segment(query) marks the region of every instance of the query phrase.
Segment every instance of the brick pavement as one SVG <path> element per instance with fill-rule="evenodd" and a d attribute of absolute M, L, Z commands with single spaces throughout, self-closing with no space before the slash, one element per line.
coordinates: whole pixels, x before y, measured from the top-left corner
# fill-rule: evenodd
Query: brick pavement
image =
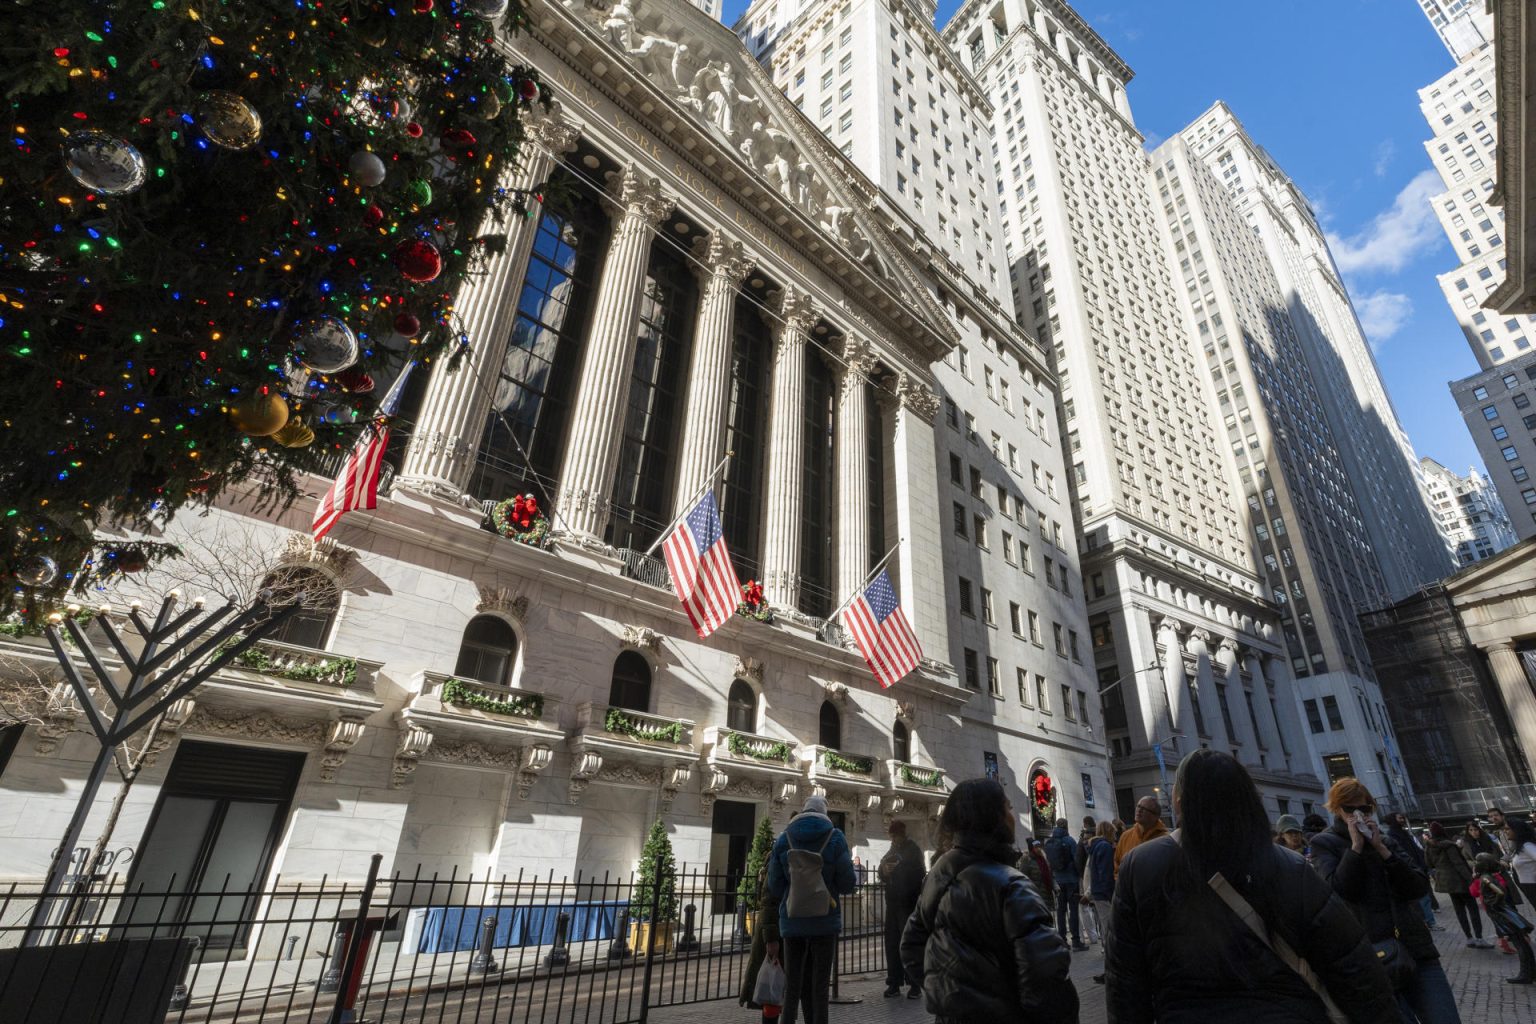
<path fill-rule="evenodd" d="M 1511 986 L 1502 980 L 1516 971 L 1516 958 L 1493 950 L 1465 949 L 1459 930 L 1434 933 L 1465 1024 L 1536 1024 L 1536 986 Z M 922 1009 L 921 1002 L 882 998 L 883 977 L 867 976 L 862 979 L 843 979 L 842 994 L 861 997 L 860 1004 L 833 1007 L 831 1015 L 834 1024 L 931 1024 L 933 1018 Z M 658 1024 L 756 1024 L 757 1014 L 737 1006 L 734 1000 L 652 1011 L 649 1018 Z M 1071 975 L 1082 999 L 1081 1024 L 1107 1024 L 1103 987 L 1094 984 L 1090 977 L 1099 970 L 1102 960 L 1096 947 L 1094 952 L 1074 955 Z"/>

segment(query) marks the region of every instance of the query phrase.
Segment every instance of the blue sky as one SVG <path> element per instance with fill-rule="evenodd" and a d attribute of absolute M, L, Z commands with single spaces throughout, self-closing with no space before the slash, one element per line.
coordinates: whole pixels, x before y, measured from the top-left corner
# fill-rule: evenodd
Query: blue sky
<path fill-rule="evenodd" d="M 1153 145 L 1184 127 L 1219 98 L 1224 100 L 1313 202 L 1334 240 L 1334 247 L 1398 412 L 1418 451 L 1462 472 L 1480 459 L 1445 384 L 1478 368 L 1434 277 L 1456 265 L 1455 256 L 1426 200 L 1441 189 L 1423 147 L 1431 131 L 1419 112 L 1417 91 L 1453 68 L 1452 60 L 1414 0 L 1288 0 L 1278 3 L 1190 0 L 1080 0 L 1077 10 L 1137 72 L 1129 91 L 1136 122 Z M 745 0 L 728 0 L 724 19 L 729 25 L 746 6 Z M 940 26 L 958 6 L 959 0 L 940 0 Z"/>

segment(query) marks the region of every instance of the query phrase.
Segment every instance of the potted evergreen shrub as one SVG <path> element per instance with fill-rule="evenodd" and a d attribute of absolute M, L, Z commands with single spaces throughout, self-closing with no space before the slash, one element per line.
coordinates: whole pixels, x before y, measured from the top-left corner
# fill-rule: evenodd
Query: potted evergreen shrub
<path fill-rule="evenodd" d="M 653 823 L 642 850 L 639 868 L 630 906 L 630 945 L 637 955 L 643 955 L 649 947 L 651 930 L 655 930 L 655 951 L 659 953 L 671 952 L 673 942 L 673 932 L 677 914 L 676 867 L 672 846 L 664 822 L 659 819 Z M 654 921 L 651 916 L 653 899 L 656 905 Z"/>
<path fill-rule="evenodd" d="M 743 874 L 737 889 L 738 900 L 746 909 L 746 928 L 748 935 L 752 933 L 755 923 L 755 918 L 762 905 L 761 880 L 776 838 L 771 820 L 765 816 L 759 822 L 750 847 Z"/>

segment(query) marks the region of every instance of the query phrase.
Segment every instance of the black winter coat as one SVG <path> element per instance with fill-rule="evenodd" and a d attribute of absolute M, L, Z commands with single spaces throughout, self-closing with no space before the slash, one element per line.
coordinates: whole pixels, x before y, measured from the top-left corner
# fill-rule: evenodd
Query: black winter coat
<path fill-rule="evenodd" d="M 1107 947 L 1107 1003 L 1109 1024 L 1207 1024 L 1214 1021 L 1240 1021 L 1244 1024 L 1327 1024 L 1325 1006 L 1303 979 L 1267 948 L 1208 885 L 1190 876 L 1181 848 L 1169 835 L 1135 847 L 1122 862 L 1115 890 Z M 1246 880 L 1231 880 L 1267 921 L 1317 973 L 1335 1001 L 1355 1024 L 1399 1024 L 1401 1019 L 1388 975 L 1379 965 L 1359 922 L 1298 853 L 1269 844 Z"/>
<path fill-rule="evenodd" d="M 1438 840 L 1430 837 L 1426 846 L 1426 861 L 1431 872 L 1434 890 L 1441 893 L 1467 895 L 1473 876 L 1473 864 L 1459 843 L 1451 839 Z"/>
<path fill-rule="evenodd" d="M 1436 961 L 1440 956 L 1420 910 L 1419 901 L 1430 892 L 1429 877 L 1414 867 L 1391 837 L 1383 834 L 1383 842 L 1392 855 L 1384 860 L 1369 845 L 1359 854 L 1352 849 L 1347 826 L 1342 818 L 1335 817 L 1332 827 L 1314 838 L 1311 849 L 1313 867 L 1355 913 L 1372 942 L 1380 942 L 1397 935 L 1417 961 Z"/>
<path fill-rule="evenodd" d="M 1073 1024 L 1079 1019 L 1076 990 L 1067 978 L 1071 955 L 1031 884 L 1012 864 L 1019 854 L 1008 845 L 977 836 L 961 835 L 929 872 L 915 911 L 908 922 L 900 946 L 907 977 L 922 985 L 927 1009 L 941 1020 L 1002 1022 L 1028 1020 Z"/>

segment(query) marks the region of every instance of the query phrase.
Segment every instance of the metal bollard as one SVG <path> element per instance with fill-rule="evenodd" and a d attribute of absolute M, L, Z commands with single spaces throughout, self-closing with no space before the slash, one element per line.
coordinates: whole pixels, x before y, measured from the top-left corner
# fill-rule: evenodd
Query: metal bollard
<path fill-rule="evenodd" d="M 627 939 L 629 930 L 630 914 L 628 908 L 623 908 L 618 913 L 615 934 L 607 954 L 607 959 L 611 961 L 628 959 L 634 956 L 633 951 L 629 948 Z"/>
<path fill-rule="evenodd" d="M 492 957 L 492 949 L 496 924 L 496 917 L 488 914 L 483 921 L 479 946 L 476 954 L 468 966 L 469 973 L 490 973 L 499 971 L 500 967 Z"/>
<path fill-rule="evenodd" d="M 732 936 L 732 942 L 736 945 L 750 945 L 751 937 L 747 930 L 748 911 L 745 900 L 738 898 L 735 926 Z"/>
<path fill-rule="evenodd" d="M 295 934 L 288 937 L 286 941 L 286 951 L 283 959 L 290 960 L 294 958 L 300 937 Z"/>
<path fill-rule="evenodd" d="M 569 963 L 568 939 L 570 922 L 570 915 L 564 911 L 557 913 L 556 930 L 553 946 L 543 960 L 543 966 L 550 968 L 563 967 Z"/>
<path fill-rule="evenodd" d="M 695 919 L 697 908 L 695 904 L 688 904 L 684 909 L 684 932 L 682 937 L 675 947 L 677 952 L 682 953 L 697 952 L 700 948 L 700 943 L 695 933 Z"/>
<path fill-rule="evenodd" d="M 342 981 L 342 973 L 346 952 L 349 931 L 347 924 L 342 923 L 337 925 L 332 951 L 328 959 L 327 968 L 323 973 L 317 985 L 317 992 L 322 993 L 334 993 L 340 989 Z"/>
<path fill-rule="evenodd" d="M 169 1010 L 180 1010 L 187 1006 L 190 996 L 187 979 L 191 971 L 193 958 L 197 955 L 201 947 L 202 941 L 199 936 L 191 936 L 192 947 L 189 953 L 186 965 L 183 969 L 181 976 L 173 990 L 168 1006 Z"/>

